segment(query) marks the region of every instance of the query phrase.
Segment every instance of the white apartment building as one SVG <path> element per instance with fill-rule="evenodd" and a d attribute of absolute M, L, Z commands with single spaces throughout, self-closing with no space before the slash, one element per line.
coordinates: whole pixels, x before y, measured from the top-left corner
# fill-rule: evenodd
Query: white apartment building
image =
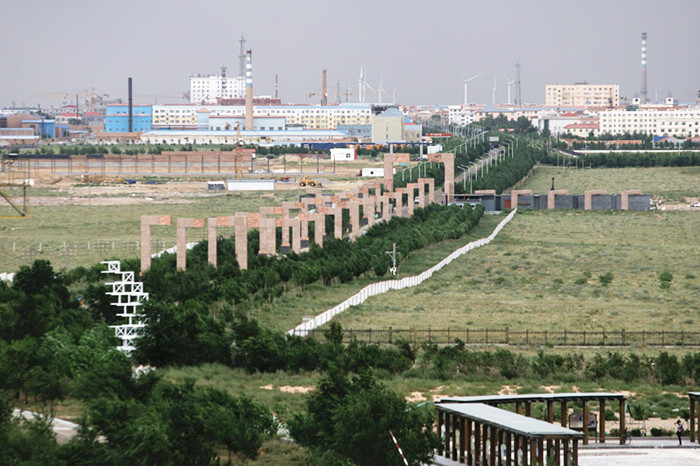
<path fill-rule="evenodd" d="M 564 84 L 550 85 L 545 85 L 545 106 L 552 107 L 615 107 L 619 105 L 620 95 L 619 84 L 611 84 L 607 85 L 599 84 L 591 84 L 583 82 L 568 85 Z"/>
<path fill-rule="evenodd" d="M 213 74 L 211 75 L 206 75 L 190 76 L 190 102 L 194 104 L 217 104 L 217 98 L 228 99 L 239 99 L 245 97 L 245 76 L 237 76 L 231 77 Z"/>
<path fill-rule="evenodd" d="M 287 125 L 302 126 L 310 130 L 333 130 L 339 125 L 370 125 L 372 121 L 372 111 L 371 104 L 342 104 L 335 106 L 255 106 L 253 110 L 254 117 L 284 117 Z M 208 112 L 210 117 L 225 116 L 244 116 L 245 106 L 215 106 L 208 105 L 204 107 L 200 104 L 193 104 L 175 105 L 165 104 L 153 106 L 153 129 L 160 129 L 172 127 L 178 129 L 197 129 L 197 113 Z"/>
<path fill-rule="evenodd" d="M 451 105 L 448 107 L 449 117 L 449 123 L 454 125 L 461 126 L 466 126 L 474 122 L 474 112 L 465 107 L 461 105 Z"/>
<path fill-rule="evenodd" d="M 622 109 L 613 109 L 600 112 L 600 133 L 618 134 L 639 132 L 656 136 L 668 135 L 678 137 L 700 137 L 700 109 L 696 108 L 674 107 L 670 108 L 664 107 L 642 107 L 636 108 L 632 106 L 630 110 Z"/>

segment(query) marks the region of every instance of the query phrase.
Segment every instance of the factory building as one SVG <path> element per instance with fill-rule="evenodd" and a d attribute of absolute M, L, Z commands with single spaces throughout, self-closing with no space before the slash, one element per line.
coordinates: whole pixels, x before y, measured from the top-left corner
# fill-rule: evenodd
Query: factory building
<path fill-rule="evenodd" d="M 110 133 L 125 133 L 129 131 L 129 106 L 126 104 L 109 104 L 107 107 L 107 112 L 105 116 L 105 132 Z M 132 105 L 132 132 L 145 132 L 152 130 L 153 120 L 153 105 Z"/>
<path fill-rule="evenodd" d="M 581 82 L 570 85 L 562 84 L 545 86 L 545 106 L 552 107 L 615 107 L 619 105 L 620 99 L 620 90 L 618 84 L 590 84 L 586 82 Z"/>

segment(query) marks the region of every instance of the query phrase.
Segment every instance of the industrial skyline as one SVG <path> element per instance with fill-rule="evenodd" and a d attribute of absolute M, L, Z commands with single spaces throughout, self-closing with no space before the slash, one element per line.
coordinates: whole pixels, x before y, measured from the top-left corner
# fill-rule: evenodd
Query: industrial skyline
<path fill-rule="evenodd" d="M 600 0 L 551 2 L 547 0 L 490 2 L 446 0 L 432 4 L 408 0 L 398 9 L 393 2 L 360 0 L 347 4 L 309 0 L 286 2 L 282 0 L 165 0 L 109 2 L 80 0 L 59 5 L 45 0 L 12 3 L 4 9 L 0 24 L 8 39 L 0 54 L 5 71 L 0 82 L 0 105 L 49 103 L 37 95 L 46 91 L 74 93 L 93 87 L 115 98 L 126 99 L 126 78 L 132 76 L 137 100 L 166 102 L 188 90 L 189 75 L 218 72 L 223 64 L 234 74 L 239 62 L 241 35 L 256 55 L 256 95 L 275 95 L 277 75 L 280 97 L 284 102 L 319 103 L 308 96 L 321 88 L 321 72 L 326 68 L 329 82 L 339 82 L 344 102 L 349 88 L 349 101 L 358 102 L 358 80 L 362 68 L 365 82 L 377 91 L 382 85 L 383 101 L 390 102 L 394 95 L 400 104 L 462 104 L 465 86 L 459 77 L 482 76 L 469 82 L 469 102 L 490 103 L 496 78 L 498 104 L 506 102 L 508 85 L 503 75 L 516 76 L 515 62 L 521 63 L 520 90 L 522 103 L 544 103 L 544 85 L 583 82 L 620 84 L 622 96 L 630 97 L 645 90 L 639 73 L 640 34 L 648 33 L 648 99 L 672 93 L 680 102 L 695 102 L 700 83 L 700 62 L 694 58 L 700 32 L 694 25 L 700 6 L 695 0 L 675 0 L 662 4 L 653 0 L 605 2 Z M 379 96 L 368 89 L 365 101 L 379 101 Z M 329 90 L 329 102 L 336 102 L 336 96 Z"/>

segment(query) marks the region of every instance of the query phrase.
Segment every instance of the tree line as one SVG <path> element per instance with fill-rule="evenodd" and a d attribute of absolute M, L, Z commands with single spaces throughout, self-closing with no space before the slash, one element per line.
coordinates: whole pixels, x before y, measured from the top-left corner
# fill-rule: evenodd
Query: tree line
<path fill-rule="evenodd" d="M 564 160 L 564 165 L 580 165 L 587 166 L 591 168 L 612 168 L 635 167 L 673 167 L 700 166 L 700 153 L 692 152 L 646 152 L 636 153 L 622 152 L 620 153 L 595 153 L 573 156 L 565 154 L 548 153 L 539 157 L 540 162 L 552 165 L 557 165 L 557 157 L 559 157 L 559 161 Z"/>

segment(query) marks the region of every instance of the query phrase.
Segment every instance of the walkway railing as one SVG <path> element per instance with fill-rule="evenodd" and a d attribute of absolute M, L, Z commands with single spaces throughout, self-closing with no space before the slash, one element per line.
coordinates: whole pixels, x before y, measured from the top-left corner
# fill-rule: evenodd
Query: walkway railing
<path fill-rule="evenodd" d="M 513 217 L 518 210 L 515 209 L 503 220 L 499 224 L 489 236 L 472 242 L 458 249 L 434 266 L 418 275 L 404 278 L 399 280 L 391 280 L 374 283 L 363 288 L 357 293 L 338 305 L 318 315 L 312 319 L 299 325 L 287 333 L 306 337 L 311 331 L 327 323 L 334 317 L 350 307 L 361 304 L 370 297 L 384 293 L 390 290 L 398 290 L 419 285 L 454 260 L 472 250 L 490 243 Z"/>

